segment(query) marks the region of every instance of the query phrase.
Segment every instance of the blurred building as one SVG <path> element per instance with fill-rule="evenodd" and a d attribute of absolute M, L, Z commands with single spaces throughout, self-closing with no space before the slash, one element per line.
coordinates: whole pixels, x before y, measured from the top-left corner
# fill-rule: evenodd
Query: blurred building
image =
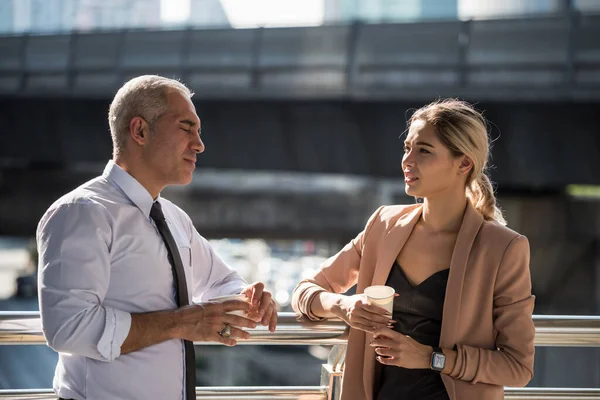
<path fill-rule="evenodd" d="M 0 3 L 0 32 L 20 32 L 33 30 L 42 32 L 51 31 L 58 31 L 67 29 L 71 30 L 74 26 L 77 4 L 76 0 L 67 1 L 57 0 L 25 0 L 19 1 L 5 0 Z"/>
<path fill-rule="evenodd" d="M 324 15 L 325 23 L 333 23 L 343 21 L 360 20 L 372 22 L 399 21 L 409 21 L 433 19 L 453 19 L 457 18 L 458 12 L 458 0 L 374 0 L 370 1 L 352 0 L 324 0 Z"/>
<path fill-rule="evenodd" d="M 196 27 L 230 27 L 230 24 L 222 3 L 220 0 L 191 0 L 189 17 L 188 22 L 189 26 Z"/>
<path fill-rule="evenodd" d="M 75 0 L 79 3 L 77 7 L 77 15 L 75 27 L 79 30 L 104 29 L 135 28 L 157 28 L 161 26 L 161 0 Z"/>
<path fill-rule="evenodd" d="M 0 0 L 0 32 L 18 33 L 23 32 L 55 32 L 77 30 L 85 31 L 95 29 L 114 29 L 144 27 L 149 28 L 156 28 L 161 26 L 161 0 L 5 0 Z"/>
<path fill-rule="evenodd" d="M 531 267 L 537 314 L 598 314 L 600 305 L 600 141 L 597 126 L 600 92 L 600 15 L 568 14 L 565 10 L 600 11 L 599 0 L 303 0 L 274 2 L 257 0 L 0 0 L 0 32 L 18 33 L 14 38 L 0 38 L 0 235 L 32 236 L 41 213 L 59 196 L 101 172 L 111 151 L 105 113 L 116 88 L 131 74 L 155 73 L 179 77 L 193 88 L 209 151 L 199 158 L 199 168 L 190 186 L 165 190 L 165 196 L 187 211 L 201 233 L 211 241 L 220 256 L 250 281 L 265 280 L 281 309 L 289 312 L 289 295 L 297 282 L 311 274 L 326 257 L 334 253 L 363 228 L 367 217 L 380 205 L 414 201 L 404 195 L 401 174 L 402 134 L 410 111 L 436 97 L 459 97 L 475 102 L 491 121 L 490 135 L 494 140 L 492 176 L 511 227 L 529 238 L 532 250 Z M 228 357 L 215 347 L 201 353 L 199 370 L 205 384 L 310 385 L 318 382 L 319 362 L 303 349 L 273 347 L 273 354 L 260 347 L 260 364 L 254 348 Z M 587 348 L 537 349 L 534 386 L 600 387 L 600 350 Z M 25 310 L 37 308 L 25 262 L 12 262 L 6 253 L 0 261 L 0 282 L 22 282 L 0 287 L 0 296 L 24 293 L 0 305 L 0 310 Z M 6 375 L 12 386 L 50 387 L 54 360 L 38 362 L 46 381 L 16 381 L 20 375 L 37 376 L 29 360 L 42 360 L 43 354 L 18 356 L 1 348 L 0 360 L 22 359 L 30 364 L 0 363 L 0 389 Z M 231 29 L 186 31 L 180 27 L 298 26 L 313 20 L 311 27 L 288 29 Z M 314 26 L 357 20 L 368 22 L 353 30 L 346 26 Z M 75 29 L 83 32 L 76 36 L 48 33 Z M 124 28 L 142 28 L 140 32 L 120 32 Z M 28 37 L 23 32 L 43 33 Z M 293 362 L 295 369 L 282 368 Z"/>

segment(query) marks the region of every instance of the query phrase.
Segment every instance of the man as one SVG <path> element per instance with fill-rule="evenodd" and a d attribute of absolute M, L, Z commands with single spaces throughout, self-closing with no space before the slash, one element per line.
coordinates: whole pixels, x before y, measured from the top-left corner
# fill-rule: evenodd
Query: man
<path fill-rule="evenodd" d="M 39 252 L 39 297 L 43 330 L 49 345 L 60 354 L 53 385 L 59 398 L 78 399 L 195 399 L 195 380 L 193 341 L 211 341 L 233 346 L 238 338 L 248 338 L 249 334 L 241 328 L 255 328 L 257 321 L 275 331 L 277 315 L 274 303 L 261 282 L 249 285 L 237 273 L 226 266 L 203 237 L 196 231 L 188 215 L 159 194 L 167 185 L 191 183 L 197 155 L 206 149 L 200 137 L 200 122 L 191 99 L 192 94 L 182 83 L 157 76 L 141 76 L 128 81 L 117 93 L 110 107 L 109 121 L 113 145 L 113 160 L 109 161 L 102 175 L 86 183 L 56 201 L 43 216 L 38 226 L 37 241 Z M 243 293 L 249 301 L 208 302 L 212 297 Z M 248 311 L 247 318 L 227 313 L 236 310 Z"/>

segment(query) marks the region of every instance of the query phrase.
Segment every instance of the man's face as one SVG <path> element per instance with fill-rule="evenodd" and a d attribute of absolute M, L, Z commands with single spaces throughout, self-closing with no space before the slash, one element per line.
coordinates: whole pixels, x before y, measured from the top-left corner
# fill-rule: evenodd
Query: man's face
<path fill-rule="evenodd" d="M 171 91 L 167 96 L 169 107 L 167 112 L 158 118 L 144 148 L 142 156 L 153 180 L 160 186 L 190 184 L 192 177 L 195 166 L 197 154 L 203 152 L 205 148 L 200 136 L 200 121 L 193 104 L 189 98 L 176 91 Z"/>

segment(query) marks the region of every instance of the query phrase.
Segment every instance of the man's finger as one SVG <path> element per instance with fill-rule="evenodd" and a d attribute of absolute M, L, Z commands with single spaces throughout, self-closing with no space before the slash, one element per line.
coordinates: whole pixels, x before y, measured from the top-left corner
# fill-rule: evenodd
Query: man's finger
<path fill-rule="evenodd" d="M 263 317 L 262 318 L 261 322 L 263 326 L 267 326 L 270 325 L 271 320 L 275 314 L 276 317 L 277 312 L 272 300 L 269 300 L 269 305 Z"/>
<path fill-rule="evenodd" d="M 272 305 L 271 301 L 271 297 L 272 297 L 270 293 L 266 291 L 265 290 L 262 294 L 262 299 L 261 297 L 260 304 L 259 313 L 260 317 L 264 317 L 266 311 L 268 307 Z"/>
<path fill-rule="evenodd" d="M 269 325 L 269 331 L 273 332 L 276 330 L 278 314 L 277 315 L 277 310 L 275 306 L 276 305 L 273 305 Z"/>
<path fill-rule="evenodd" d="M 243 317 L 231 314 L 226 314 L 223 318 L 223 322 L 232 326 L 240 327 L 253 328 L 251 329 L 256 328 L 257 324 L 256 322 L 250 319 Z"/>
<path fill-rule="evenodd" d="M 258 282 L 254 284 L 253 285 L 253 292 L 251 301 L 253 308 L 254 308 L 258 307 L 262 298 L 264 288 L 264 284 L 262 282 Z"/>
<path fill-rule="evenodd" d="M 217 332 L 214 337 L 214 342 L 221 343 L 227 346 L 234 346 L 238 343 L 237 342 L 235 339 L 231 338 L 225 338 L 223 337 Z"/>
<path fill-rule="evenodd" d="M 231 333 L 231 337 L 229 338 L 238 339 L 249 339 L 250 337 L 250 333 L 241 329 L 232 326 L 230 327 Z"/>
<path fill-rule="evenodd" d="M 226 312 L 233 311 L 249 311 L 250 309 L 250 304 L 247 302 L 239 300 L 229 300 L 222 303 L 218 303 L 222 308 L 222 310 Z"/>

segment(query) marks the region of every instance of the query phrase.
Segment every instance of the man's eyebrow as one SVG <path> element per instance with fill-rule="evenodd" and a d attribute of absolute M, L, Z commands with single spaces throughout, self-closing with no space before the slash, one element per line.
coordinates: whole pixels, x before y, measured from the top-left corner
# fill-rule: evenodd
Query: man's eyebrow
<path fill-rule="evenodd" d="M 183 119 L 185 120 L 180 120 L 179 123 L 181 123 L 189 125 L 191 127 L 193 127 L 197 125 L 196 122 L 192 121 L 193 120 Z"/>

